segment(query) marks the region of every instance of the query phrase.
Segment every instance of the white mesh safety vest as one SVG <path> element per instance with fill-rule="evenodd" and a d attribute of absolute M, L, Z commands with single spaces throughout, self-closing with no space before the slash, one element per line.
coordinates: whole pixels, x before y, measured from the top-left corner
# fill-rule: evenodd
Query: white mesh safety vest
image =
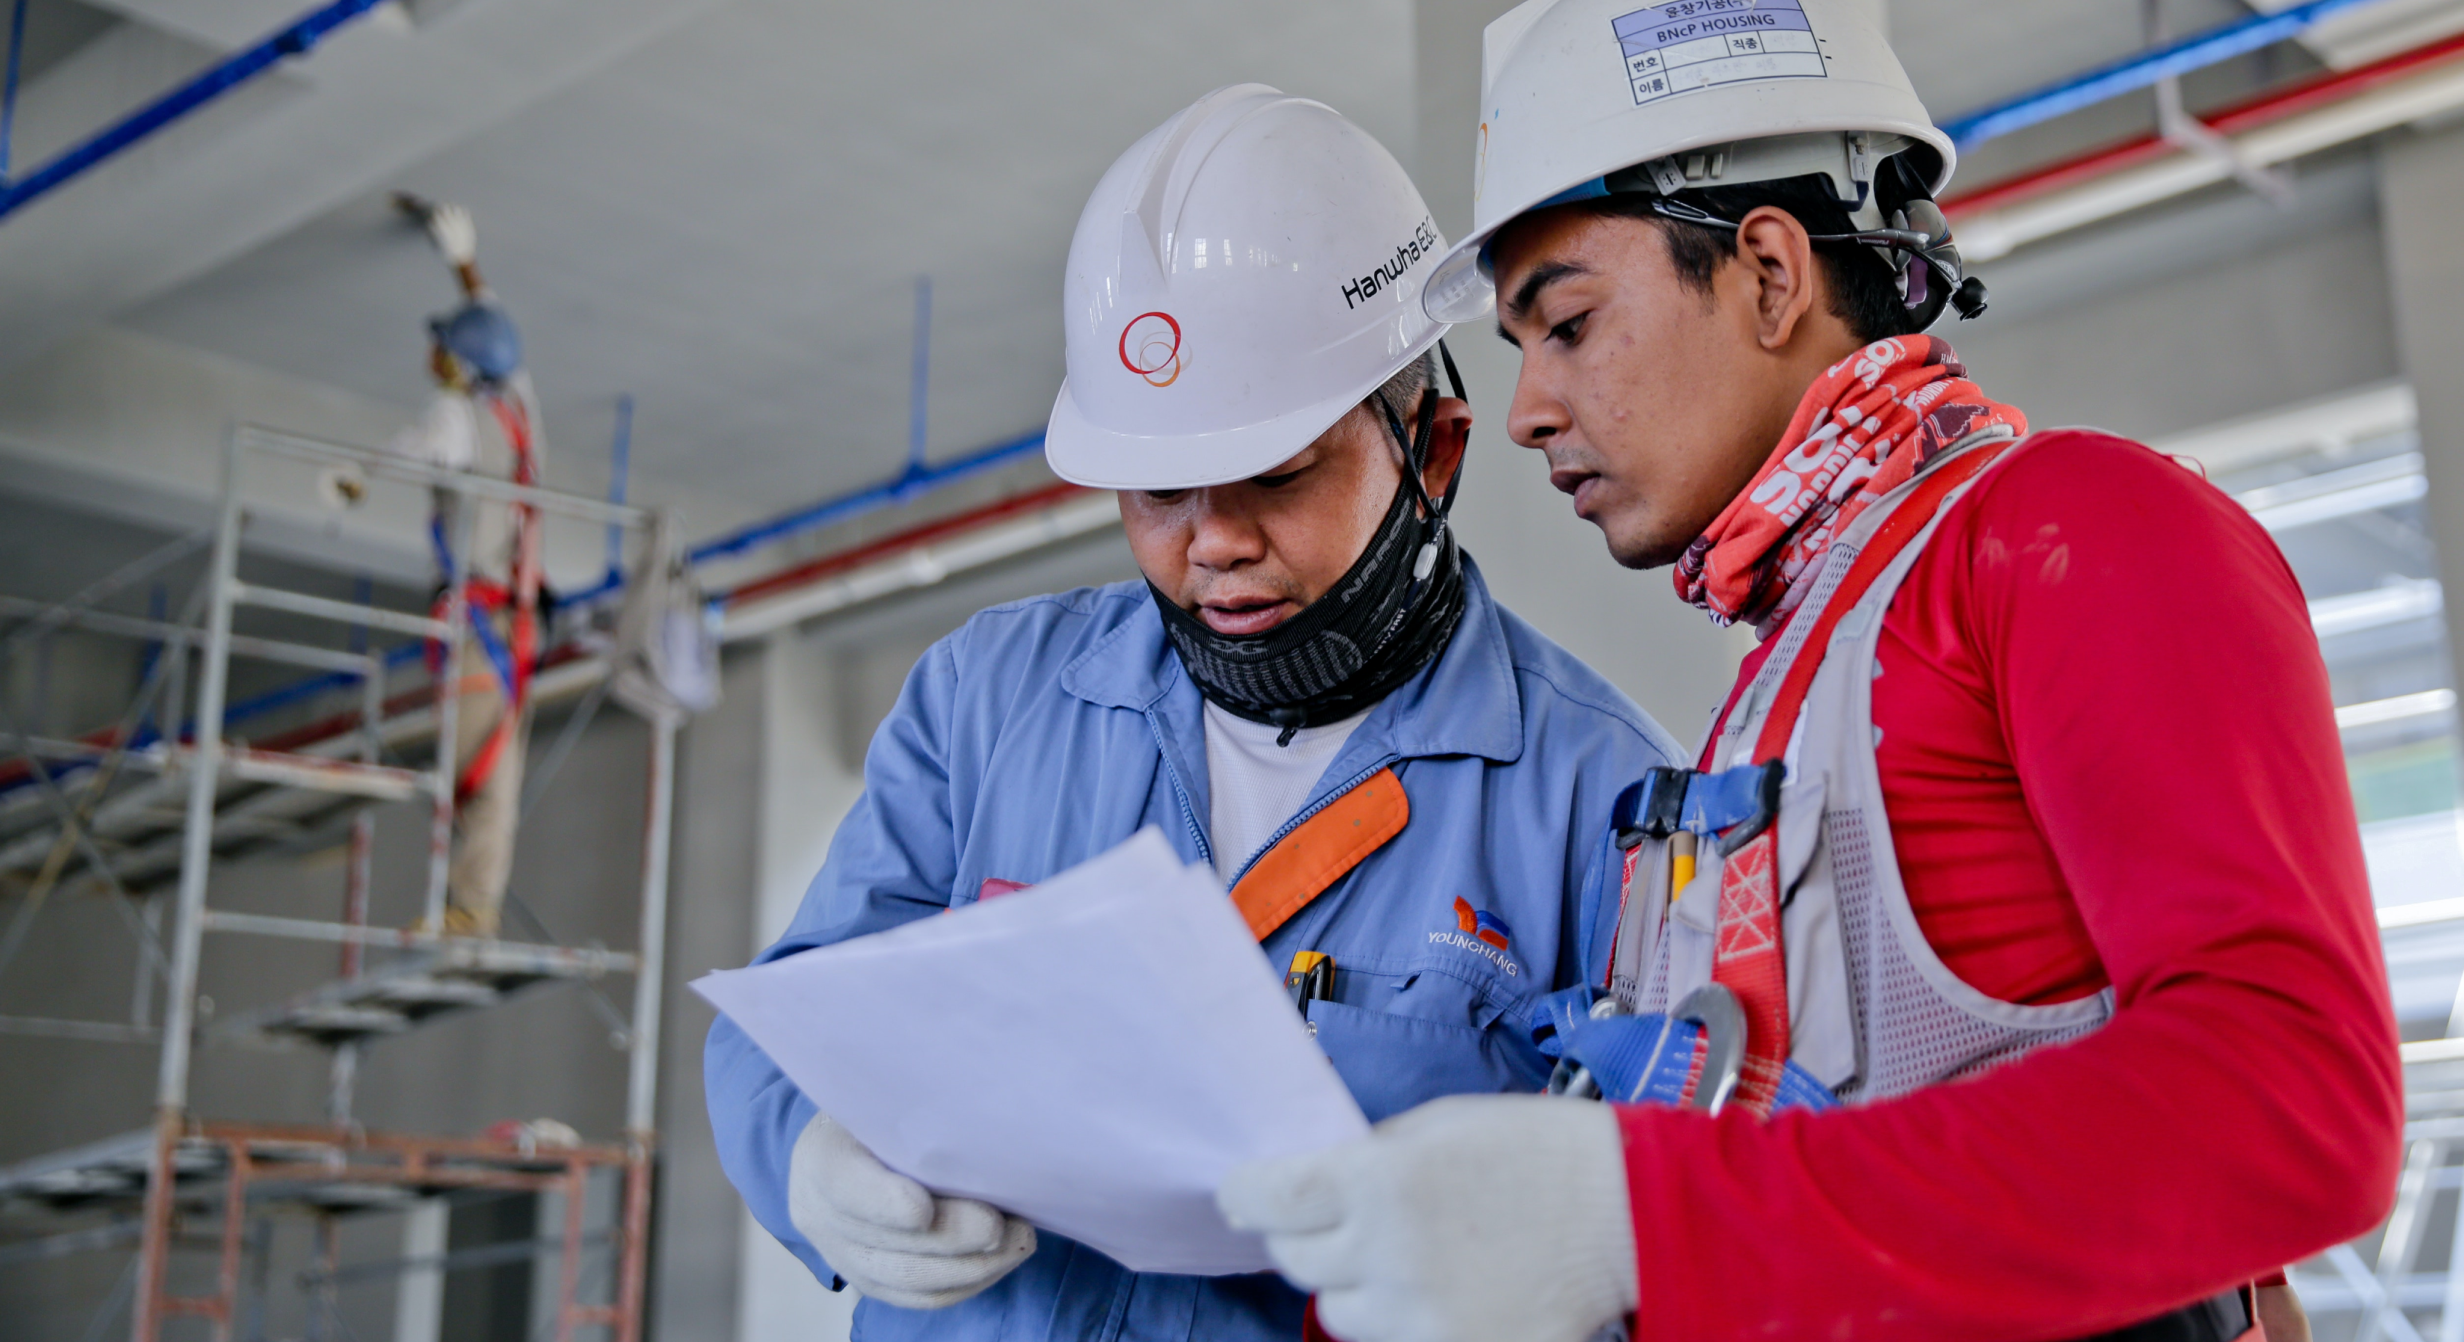
<path fill-rule="evenodd" d="M 1897 867 L 1876 761 L 1871 701 L 1882 615 L 1953 502 L 1976 483 L 1972 477 L 1946 495 L 1929 520 L 1838 621 L 1825 648 L 1804 645 L 1875 533 L 1933 471 L 1968 453 L 1998 454 L 2012 444 L 1997 440 L 1956 446 L 1863 514 L 1833 543 L 1807 597 L 1721 730 L 1709 762 L 1713 771 L 1747 763 L 1790 665 L 1805 655 L 1822 658 L 1790 737 L 1776 825 L 1782 936 L 1791 1027 L 1790 1058 L 1848 1103 L 1881 1100 L 1981 1071 L 2046 1045 L 2076 1039 L 2102 1026 L 2113 1015 L 2113 991 L 2049 1007 L 1994 999 L 1957 978 L 1923 938 Z M 1635 855 L 1623 899 L 1609 988 L 1633 1012 L 1662 1012 L 1711 979 L 1720 883 L 1716 844 L 1703 842 L 1696 876 L 1672 901 L 1667 840 L 1645 840 Z"/>

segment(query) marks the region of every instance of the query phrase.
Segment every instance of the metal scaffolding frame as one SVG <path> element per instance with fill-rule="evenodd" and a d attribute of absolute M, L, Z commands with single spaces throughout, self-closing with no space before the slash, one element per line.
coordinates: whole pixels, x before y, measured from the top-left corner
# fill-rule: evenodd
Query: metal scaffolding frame
<path fill-rule="evenodd" d="M 124 718 L 100 735 L 68 742 L 29 734 L 0 701 L 0 751 L 26 769 L 32 785 L 0 801 L 0 821 L 41 806 L 50 820 L 0 841 L 0 870 L 37 873 L 0 935 L 2 973 L 72 860 L 103 887 L 140 947 L 129 1021 L 0 1016 L 0 1033 L 160 1044 L 152 1128 L 0 1170 L 0 1195 L 68 1208 L 133 1203 L 133 1217 L 9 1249 L 16 1259 L 138 1242 L 132 1276 L 123 1282 L 136 1342 L 157 1342 L 169 1318 L 203 1318 L 222 1342 L 238 1327 L 243 1246 L 252 1207 L 302 1206 L 318 1214 L 324 1291 L 337 1281 L 335 1216 L 473 1187 L 555 1192 L 566 1197 L 556 1330 L 560 1342 L 596 1325 L 618 1342 L 637 1342 L 645 1290 L 677 713 L 652 713 L 637 947 L 631 952 L 443 934 L 455 807 L 457 700 L 471 615 L 469 556 L 479 503 L 518 506 L 639 533 L 671 523 L 648 510 L 430 466 L 378 452 L 245 426 L 226 437 L 221 500 L 214 527 L 164 546 L 53 606 L 0 597 L 0 616 L 24 617 L 0 639 L 0 657 L 68 627 L 146 641 L 156 649 Z M 531 1134 L 503 1141 L 367 1133 L 351 1115 L 362 1044 L 450 1012 L 488 1007 L 531 983 L 591 980 L 629 972 L 635 986 L 628 1020 L 589 987 L 629 1052 L 622 1145 L 540 1146 Z M 440 540 L 450 579 L 428 616 L 241 580 L 247 466 L 261 459 L 419 486 L 456 499 L 457 535 Z M 217 1042 L 310 1044 L 329 1052 L 328 1127 L 304 1129 L 202 1121 L 190 1110 L 191 1068 L 202 1030 L 198 980 L 207 933 L 324 942 L 339 947 L 339 977 L 319 988 L 215 1023 Z M 207 899 L 217 857 L 265 840 L 336 838 L 348 844 L 343 911 L 338 922 L 217 909 Z M 273 661 L 357 680 L 357 709 L 321 725 L 259 744 L 225 741 L 232 659 Z M 430 833 L 421 924 L 407 930 L 369 925 L 374 801 L 426 801 Z M 591 1169 L 622 1171 L 611 1300 L 582 1303 L 578 1266 L 589 1247 L 582 1197 Z M 126 617 L 94 607 L 210 543 L 210 564 L 189 609 L 176 619 Z M 352 652 L 234 632 L 236 611 L 269 610 L 358 631 Z M 425 639 L 437 664 L 425 689 L 387 698 L 388 655 L 364 646 L 375 629 Z M 169 1269 L 187 1220 L 220 1220 L 203 1245 L 219 1257 L 211 1295 L 173 1295 Z M 576 658 L 541 668 L 535 692 L 598 686 L 605 664 Z M 139 912 L 131 888 L 177 875 L 167 933 L 159 898 Z M 385 763 L 387 750 L 432 737 L 426 768 Z M 198 664 L 192 732 L 181 730 L 191 655 Z M 156 980 L 162 980 L 162 1025 L 151 1024 Z M 163 814 L 176 798 L 180 823 L 167 832 Z M 368 964 L 369 947 L 395 952 L 387 963 Z"/>

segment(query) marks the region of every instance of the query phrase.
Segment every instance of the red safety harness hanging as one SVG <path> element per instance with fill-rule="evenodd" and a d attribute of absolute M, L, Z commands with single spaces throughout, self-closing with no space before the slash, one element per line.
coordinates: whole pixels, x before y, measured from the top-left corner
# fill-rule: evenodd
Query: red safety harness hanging
<path fill-rule="evenodd" d="M 491 778 L 512 738 L 538 659 L 538 609 L 542 583 L 539 520 L 536 508 L 528 503 L 509 504 L 514 522 L 513 572 L 510 587 L 471 573 L 465 585 L 470 628 L 492 664 L 507 704 L 487 738 L 465 763 L 455 782 L 456 805 L 466 802 Z M 513 483 L 531 487 L 538 483 L 537 461 L 528 404 L 493 391 L 485 397 L 513 453 Z M 434 537 L 448 585 L 452 580 L 452 559 L 439 530 Z M 507 613 L 507 632 L 501 645 L 492 623 L 498 613 Z M 441 675 L 442 648 L 430 645 L 431 673 Z M 449 600 L 441 594 L 434 605 L 434 617 L 443 619 Z"/>
<path fill-rule="evenodd" d="M 1724 838 L 1711 980 L 1733 992 L 1747 1020 L 1745 1056 L 1732 1101 L 1761 1117 L 1771 1113 L 1791 1050 L 1786 964 L 1782 935 L 1776 808 L 1772 808 L 1750 835 L 1732 833 Z M 1782 760 L 1836 627 L 1910 543 L 1927 528 L 1949 495 L 2003 455 L 2011 443 L 2005 440 L 1946 457 L 1914 483 L 1910 494 L 1891 511 L 1817 613 L 1815 623 L 1788 664 L 1756 736 L 1749 767 L 1763 768 Z M 1709 774 L 1718 743 L 1744 692 L 1742 683 L 1716 721 L 1697 767 Z M 1626 852 L 1624 882 L 1630 891 L 1640 847 Z M 1693 1082 L 1688 1082 L 1686 1102 L 1692 1102 Z"/>

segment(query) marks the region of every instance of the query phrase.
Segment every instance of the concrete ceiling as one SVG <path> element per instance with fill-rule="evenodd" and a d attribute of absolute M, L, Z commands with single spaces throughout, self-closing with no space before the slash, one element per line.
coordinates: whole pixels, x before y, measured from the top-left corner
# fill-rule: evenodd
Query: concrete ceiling
<path fill-rule="evenodd" d="M 934 281 L 930 454 L 939 458 L 1039 428 L 1062 371 L 1056 309 L 1061 258 L 1085 193 L 1110 159 L 1146 128 L 1213 86 L 1253 78 L 1329 102 L 1367 126 L 1424 176 L 1458 169 L 1452 142 L 1418 153 L 1418 100 L 1430 79 L 1474 80 L 1476 71 L 1418 69 L 1415 14 L 1434 0 L 1056 1 L 1002 6 L 941 0 L 862 5 L 795 0 L 426 0 L 403 18 L 366 20 L 170 163 L 115 165 L 0 225 L 0 361 L 23 358 L 100 320 L 410 409 L 422 394 L 422 319 L 454 298 L 443 268 L 383 200 L 394 186 L 471 205 L 480 223 L 483 266 L 522 326 L 569 482 L 594 481 L 619 393 L 638 398 L 635 467 L 646 480 L 724 500 L 727 514 L 759 515 L 884 477 L 905 453 L 914 276 Z M 2141 46 L 2142 0 L 1889 0 L 1894 39 L 1935 114 L 1951 116 Z M 303 0 L 97 0 L 128 19 L 94 42 L 227 46 Z M 2145 126 L 2145 99 L 2129 99 L 1992 147 L 1971 159 L 1970 181 Z M 2262 83 L 2300 52 L 2244 60 L 2193 81 L 2193 106 Z M 2164 0 L 2166 23 L 2182 33 L 2250 12 L 2236 0 Z M 53 61 L 46 80 L 64 88 L 83 51 Z"/>

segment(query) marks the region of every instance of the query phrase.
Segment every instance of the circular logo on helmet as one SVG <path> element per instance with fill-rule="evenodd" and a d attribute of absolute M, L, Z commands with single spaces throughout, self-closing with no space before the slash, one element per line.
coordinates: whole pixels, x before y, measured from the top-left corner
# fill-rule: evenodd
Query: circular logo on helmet
<path fill-rule="evenodd" d="M 1130 320 L 1120 337 L 1119 350 L 1122 365 L 1156 387 L 1166 387 L 1175 382 L 1183 369 L 1180 355 L 1181 329 L 1176 320 L 1168 314 L 1156 311 L 1144 313 Z"/>

